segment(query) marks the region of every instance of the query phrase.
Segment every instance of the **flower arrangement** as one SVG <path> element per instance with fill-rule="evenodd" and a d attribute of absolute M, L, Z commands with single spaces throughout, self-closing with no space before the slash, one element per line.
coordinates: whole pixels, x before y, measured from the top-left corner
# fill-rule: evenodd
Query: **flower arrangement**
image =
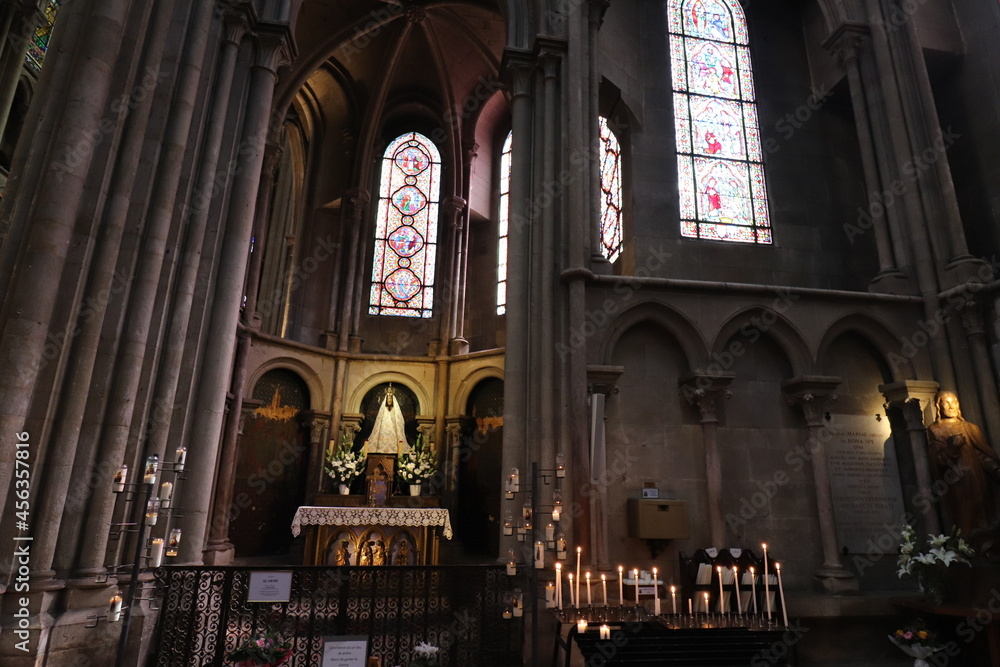
<path fill-rule="evenodd" d="M 245 640 L 226 656 L 227 660 L 248 665 L 267 665 L 271 666 L 283 664 L 291 655 L 292 645 L 290 641 L 282 639 L 278 634 L 270 630 L 259 633 Z"/>
<path fill-rule="evenodd" d="M 350 484 L 356 478 L 364 473 L 367 458 L 360 452 L 352 452 L 353 442 L 348 434 L 344 432 L 340 442 L 334 450 L 327 450 L 325 472 L 333 481 L 339 484 Z"/>
<path fill-rule="evenodd" d="M 907 655 L 915 659 L 915 666 L 923 667 L 928 664 L 925 660 L 936 652 L 942 650 L 943 647 L 938 640 L 936 633 L 928 629 L 921 619 L 916 619 L 912 624 L 896 630 L 894 634 L 889 635 L 889 639 Z"/>
<path fill-rule="evenodd" d="M 420 642 L 414 648 L 414 656 L 408 667 L 436 667 L 439 665 L 438 658 L 439 647 L 430 644 L 425 642 Z"/>
<path fill-rule="evenodd" d="M 914 528 L 907 524 L 902 528 L 902 542 L 900 546 L 900 554 L 897 564 L 899 568 L 897 572 L 898 577 L 914 576 L 930 602 L 938 605 L 943 601 L 945 569 L 956 563 L 972 566 L 969 557 L 974 556 L 974 551 L 960 536 L 960 531 L 953 526 L 950 535 L 928 535 L 928 546 L 925 552 L 919 552 Z"/>
<path fill-rule="evenodd" d="M 410 452 L 400 455 L 396 465 L 396 476 L 406 483 L 411 484 L 418 484 L 432 476 L 436 471 L 434 452 L 424 446 L 422 435 L 418 437 Z"/>

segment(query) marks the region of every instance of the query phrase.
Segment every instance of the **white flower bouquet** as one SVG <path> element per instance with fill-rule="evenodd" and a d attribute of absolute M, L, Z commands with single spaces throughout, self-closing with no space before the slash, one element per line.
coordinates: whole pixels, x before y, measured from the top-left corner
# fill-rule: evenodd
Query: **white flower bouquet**
<path fill-rule="evenodd" d="M 944 591 L 944 577 L 945 569 L 956 563 L 972 566 L 969 558 L 974 555 L 974 551 L 960 536 L 960 531 L 953 527 L 950 535 L 928 535 L 928 547 L 925 552 L 919 552 L 914 528 L 908 524 L 903 526 L 897 577 L 914 576 L 930 602 L 938 605 L 943 601 Z"/>
<path fill-rule="evenodd" d="M 410 667 L 436 667 L 439 665 L 438 656 L 439 648 L 426 642 L 420 642 L 414 648 L 414 658 L 410 663 Z"/>
<path fill-rule="evenodd" d="M 355 479 L 364 473 L 366 462 L 365 456 L 360 452 L 352 452 L 353 444 L 345 433 L 343 438 L 334 450 L 327 450 L 325 472 L 335 483 L 348 485 Z"/>
<path fill-rule="evenodd" d="M 418 436 L 417 441 L 409 453 L 400 455 L 396 467 L 396 476 L 406 484 L 418 484 L 434 475 L 437 469 L 434 453 L 428 448 L 424 447 L 422 436 Z"/>

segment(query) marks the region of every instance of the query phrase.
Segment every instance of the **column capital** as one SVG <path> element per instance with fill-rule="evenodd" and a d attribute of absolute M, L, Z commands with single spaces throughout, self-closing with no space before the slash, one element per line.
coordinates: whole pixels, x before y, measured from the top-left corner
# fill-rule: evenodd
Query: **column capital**
<path fill-rule="evenodd" d="M 444 198 L 442 203 L 445 214 L 453 219 L 452 224 L 457 226 L 460 222 L 460 215 L 465 209 L 468 201 L 456 195 L 451 195 Z"/>
<path fill-rule="evenodd" d="M 605 14 L 610 5 L 610 0 L 588 0 L 589 15 L 588 19 L 591 26 L 598 29 L 602 26 Z"/>
<path fill-rule="evenodd" d="M 810 427 L 824 426 L 826 413 L 837 399 L 835 391 L 842 381 L 840 377 L 826 376 L 799 376 L 782 382 L 782 390 L 789 404 L 802 410 L 807 422 Z"/>
<path fill-rule="evenodd" d="M 321 440 L 324 432 L 330 425 L 330 420 L 331 414 L 326 412 L 307 410 L 300 413 L 299 418 L 303 428 L 309 431 L 311 443 L 318 444 Z"/>
<path fill-rule="evenodd" d="M 924 420 L 924 413 L 926 409 L 934 400 L 939 388 L 938 382 L 926 381 L 905 380 L 879 386 L 879 390 L 886 399 L 885 408 L 894 407 L 899 409 L 904 417 L 908 430 L 923 430 L 926 426 Z"/>
<path fill-rule="evenodd" d="M 618 392 L 617 382 L 620 377 L 625 371 L 625 367 L 621 366 L 591 365 L 587 365 L 587 374 L 588 388 L 591 393 L 599 393 L 607 395 Z"/>
<path fill-rule="evenodd" d="M 728 387 L 735 378 L 735 373 L 710 373 L 702 371 L 694 371 L 683 376 L 678 380 L 682 394 L 692 406 L 697 407 L 700 412 L 702 423 L 713 423 L 718 422 L 717 408 L 719 400 L 731 398 L 732 392 Z"/>
<path fill-rule="evenodd" d="M 959 308 L 959 312 L 964 330 L 967 336 L 981 335 L 985 335 L 985 324 L 981 305 L 976 298 L 967 298 Z"/>
<path fill-rule="evenodd" d="M 870 34 L 870 26 L 864 23 L 844 21 L 822 42 L 822 47 L 836 57 L 843 65 L 858 58 L 867 38 Z"/>
<path fill-rule="evenodd" d="M 223 22 L 223 42 L 239 47 L 243 38 L 258 18 L 253 3 L 242 0 L 225 0 L 220 2 L 217 11 Z"/>
<path fill-rule="evenodd" d="M 480 146 L 477 142 L 472 142 L 472 143 L 464 147 L 463 151 L 464 163 L 466 167 L 471 166 L 472 162 L 478 157 Z"/>
<path fill-rule="evenodd" d="M 505 86 L 512 98 L 530 95 L 532 76 L 535 70 L 536 64 L 532 54 L 524 50 L 506 49 L 504 53 L 503 62 L 501 68 L 501 75 Z"/>
<path fill-rule="evenodd" d="M 297 54 L 292 34 L 287 24 L 268 22 L 258 22 L 254 28 L 256 47 L 254 66 L 263 68 L 275 74 L 279 68 L 292 62 Z"/>

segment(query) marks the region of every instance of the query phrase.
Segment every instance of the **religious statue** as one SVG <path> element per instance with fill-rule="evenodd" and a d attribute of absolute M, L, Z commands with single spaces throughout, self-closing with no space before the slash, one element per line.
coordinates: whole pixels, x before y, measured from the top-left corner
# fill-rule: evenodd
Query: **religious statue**
<path fill-rule="evenodd" d="M 386 548 L 383 540 L 377 540 L 373 548 L 372 564 L 376 566 L 382 566 L 386 565 Z"/>
<path fill-rule="evenodd" d="M 335 554 L 335 566 L 345 566 L 349 565 L 348 541 L 342 539 Z"/>
<path fill-rule="evenodd" d="M 410 448 L 407 442 L 403 415 L 394 396 L 394 390 L 391 383 L 381 401 L 372 432 L 362 448 L 363 454 L 377 453 L 400 454 L 409 452 Z"/>
<path fill-rule="evenodd" d="M 374 543 L 371 541 L 366 541 L 361 551 L 359 558 L 359 566 L 367 566 L 372 565 L 374 555 L 373 554 L 373 547 Z"/>
<path fill-rule="evenodd" d="M 409 541 L 404 538 L 400 544 L 394 559 L 393 564 L 397 566 L 404 566 L 409 564 Z"/>
<path fill-rule="evenodd" d="M 998 526 L 1000 522 L 1000 458 L 988 443 L 979 427 L 962 419 L 958 397 L 952 392 L 939 392 L 936 402 L 938 417 L 927 429 L 930 461 L 936 477 L 948 484 L 943 497 L 945 506 L 962 535 L 980 552 L 1000 550 Z"/>

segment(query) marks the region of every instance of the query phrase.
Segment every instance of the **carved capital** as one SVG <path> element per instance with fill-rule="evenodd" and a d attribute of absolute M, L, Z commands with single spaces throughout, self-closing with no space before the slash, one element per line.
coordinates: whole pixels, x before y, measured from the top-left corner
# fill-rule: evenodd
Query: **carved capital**
<path fill-rule="evenodd" d="M 841 379 L 837 377 L 825 376 L 801 376 L 782 382 L 782 389 L 789 404 L 801 409 L 808 425 L 812 427 L 822 427 L 825 422 L 825 416 L 837 399 L 837 395 L 834 392 L 841 383 Z"/>
<path fill-rule="evenodd" d="M 688 402 L 699 410 L 702 423 L 718 423 L 718 408 L 720 400 L 731 398 L 732 392 L 728 387 L 735 378 L 735 374 L 729 373 L 711 373 L 695 371 L 680 378 L 679 382 L 681 392 Z"/>
<path fill-rule="evenodd" d="M 512 99 L 517 97 L 530 95 L 531 85 L 535 69 L 535 63 L 530 53 L 509 48 L 504 55 L 504 60 L 501 70 L 504 85 Z"/>
<path fill-rule="evenodd" d="M 254 66 L 266 69 L 271 72 L 276 74 L 278 69 L 291 63 L 295 56 L 294 40 L 287 25 L 283 24 L 266 22 L 260 22 L 255 26 L 256 46 Z"/>
<path fill-rule="evenodd" d="M 238 47 L 252 25 L 256 20 L 256 13 L 252 3 L 248 2 L 231 2 L 221 2 L 217 10 L 223 21 L 223 43 L 231 44 Z"/>
<path fill-rule="evenodd" d="M 588 4 L 589 12 L 588 19 L 592 28 L 599 29 L 603 23 L 606 11 L 610 6 L 610 0 L 589 0 Z"/>
<path fill-rule="evenodd" d="M 835 56 L 843 65 L 858 59 L 870 34 L 870 28 L 867 24 L 851 22 L 843 22 L 822 43 L 823 48 Z"/>
<path fill-rule="evenodd" d="M 465 166 L 470 166 L 474 160 L 478 157 L 480 146 L 478 143 L 473 142 L 472 144 L 464 149 L 464 158 Z"/>
<path fill-rule="evenodd" d="M 617 382 L 626 369 L 622 366 L 588 365 L 587 370 L 588 389 L 590 393 L 599 393 L 607 395 L 618 393 Z"/>
<path fill-rule="evenodd" d="M 445 198 L 442 203 L 446 215 L 450 218 L 453 225 L 458 226 L 461 224 L 461 214 L 465 209 L 467 204 L 466 200 L 458 196 L 453 195 Z"/>
<path fill-rule="evenodd" d="M 898 408 L 904 416 L 908 430 L 921 430 L 925 429 L 924 414 L 927 407 L 934 402 L 939 386 L 937 382 L 908 380 L 878 386 L 886 401 L 886 408 L 891 407 Z"/>

